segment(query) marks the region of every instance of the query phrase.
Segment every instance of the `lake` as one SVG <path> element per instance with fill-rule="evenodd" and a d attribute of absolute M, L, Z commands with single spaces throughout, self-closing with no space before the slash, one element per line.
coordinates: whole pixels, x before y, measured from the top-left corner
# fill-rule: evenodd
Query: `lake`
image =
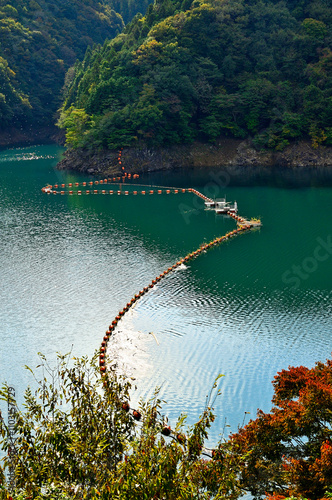
<path fill-rule="evenodd" d="M 108 354 L 119 370 L 135 378 L 137 389 L 132 392 L 132 406 L 137 405 L 140 398 L 151 398 L 156 386 L 160 387 L 160 397 L 166 401 L 162 410 L 173 425 L 180 412 L 188 413 L 188 423 L 192 424 L 204 409 L 205 399 L 218 373 L 224 374 L 219 386 L 222 393 L 215 402 L 216 419 L 208 443 L 212 445 L 220 438 L 255 416 L 258 408 L 269 411 L 272 394 L 272 381 L 277 372 L 291 365 L 313 366 L 316 361 L 324 361 L 331 356 L 332 319 L 331 315 L 332 251 L 332 183 L 309 182 L 307 186 L 293 176 L 254 179 L 245 186 L 228 173 L 205 169 L 148 174 L 136 182 L 169 186 L 194 187 L 209 196 L 226 196 L 229 201 L 237 201 L 240 215 L 262 218 L 263 228 L 236 237 L 210 250 L 170 274 L 138 301 L 120 323 L 110 344 Z M 191 194 L 119 196 L 113 195 L 52 196 L 42 193 L 41 189 L 46 183 L 81 182 L 83 178 L 70 172 L 58 172 L 55 167 L 64 150 L 51 144 L 0 151 L 1 248 L 1 299 L 0 312 L 1 332 L 0 379 L 14 386 L 21 401 L 25 386 L 33 381 L 23 365 L 34 366 L 39 363 L 38 352 L 44 353 L 52 364 L 57 352 L 91 356 L 99 346 L 107 327 L 124 305 L 156 276 L 200 245 L 235 228 L 234 221 L 204 209 L 203 203 Z"/>

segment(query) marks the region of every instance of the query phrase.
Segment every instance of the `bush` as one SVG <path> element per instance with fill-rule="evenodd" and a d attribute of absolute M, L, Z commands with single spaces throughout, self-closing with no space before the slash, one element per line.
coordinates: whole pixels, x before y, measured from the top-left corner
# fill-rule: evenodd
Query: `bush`
<path fill-rule="evenodd" d="M 86 358 L 75 359 L 73 367 L 69 367 L 69 357 L 59 355 L 56 369 L 51 369 L 43 355 L 39 370 L 43 372 L 38 376 L 31 370 L 37 383 L 37 392 L 28 388 L 25 393 L 24 411 L 17 410 L 13 437 L 2 418 L 0 426 L 2 439 L 0 443 L 6 454 L 0 474 L 4 473 L 5 468 L 11 466 L 15 474 L 15 490 L 9 493 L 9 485 L 1 491 L 0 498 L 8 500 L 12 494 L 17 500 L 22 498 L 47 499 L 87 498 L 92 499 L 207 499 L 214 495 L 218 498 L 237 498 L 240 494 L 231 462 L 226 461 L 227 448 L 221 453 L 221 443 L 213 455 L 204 450 L 204 441 L 207 436 L 207 431 L 214 419 L 211 405 L 215 396 L 219 394 L 215 385 L 209 396 L 203 413 L 198 422 L 184 433 L 185 417 L 180 417 L 175 429 L 171 430 L 161 412 L 158 390 L 150 401 L 141 404 L 138 410 L 131 410 L 129 404 L 130 382 L 109 372 L 101 377 L 94 359 L 90 361 Z M 3 387 L 0 399 L 15 403 L 7 387 Z M 11 446 L 11 461 L 7 454 Z"/>

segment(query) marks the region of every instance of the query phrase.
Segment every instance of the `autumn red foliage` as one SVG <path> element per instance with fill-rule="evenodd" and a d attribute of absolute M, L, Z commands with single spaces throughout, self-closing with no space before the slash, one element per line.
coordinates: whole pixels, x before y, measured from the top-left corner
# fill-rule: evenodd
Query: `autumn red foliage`
<path fill-rule="evenodd" d="M 283 370 L 276 375 L 273 382 L 274 388 L 273 407 L 270 413 L 258 412 L 257 418 L 231 436 L 233 452 L 239 462 L 241 486 L 256 496 L 262 496 L 272 500 L 279 500 L 286 497 L 304 497 L 311 500 L 327 498 L 332 488 L 332 360 L 327 360 L 326 363 L 319 362 L 311 369 L 301 366 Z"/>

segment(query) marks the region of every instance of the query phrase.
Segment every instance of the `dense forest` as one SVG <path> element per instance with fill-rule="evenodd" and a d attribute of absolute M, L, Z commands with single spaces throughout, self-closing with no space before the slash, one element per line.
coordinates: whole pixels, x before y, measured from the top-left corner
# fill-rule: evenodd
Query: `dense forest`
<path fill-rule="evenodd" d="M 9 127 L 24 128 L 33 123 L 33 126 L 54 124 L 56 120 L 55 114 L 60 106 L 66 71 L 79 59 L 83 59 L 87 47 L 104 43 L 106 39 L 112 39 L 123 30 L 124 24 L 122 13 L 127 21 L 136 14 L 138 10 L 145 11 L 147 7 L 147 0 L 137 1 L 134 6 L 130 0 L 118 0 L 113 4 L 111 0 L 37 0 L 0 0 L 0 131 Z"/>
<path fill-rule="evenodd" d="M 281 150 L 293 140 L 310 137 L 314 147 L 332 144 L 332 74 L 331 29 L 332 9 L 329 0 L 156 0 L 148 9 L 145 16 L 138 14 L 115 39 L 106 41 L 103 46 L 88 50 L 82 62 L 77 62 L 67 75 L 67 88 L 58 125 L 66 130 L 67 145 L 72 148 L 111 149 L 123 146 L 158 146 L 188 142 L 198 139 L 212 142 L 221 135 L 239 138 L 252 138 L 254 146 Z"/>

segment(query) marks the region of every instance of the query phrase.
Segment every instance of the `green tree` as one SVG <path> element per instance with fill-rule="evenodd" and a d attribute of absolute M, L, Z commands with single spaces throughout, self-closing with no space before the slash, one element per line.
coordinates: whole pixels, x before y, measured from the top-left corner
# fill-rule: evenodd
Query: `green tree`
<path fill-rule="evenodd" d="M 58 122 L 60 127 L 66 128 L 66 143 L 71 146 L 75 148 L 81 147 L 85 145 L 85 139 L 89 132 L 89 130 L 94 124 L 90 116 L 86 113 L 84 109 L 77 109 L 72 106 L 67 110 L 63 111 L 61 114 Z"/>
<path fill-rule="evenodd" d="M 130 409 L 129 401 L 130 383 L 111 372 L 106 372 L 101 376 L 94 360 L 77 359 L 70 366 L 68 356 L 59 355 L 57 367 L 53 370 L 42 355 L 39 371 L 33 373 L 38 390 L 26 389 L 24 411 L 17 411 L 14 431 L 15 437 L 14 443 L 4 420 L 0 418 L 1 446 L 6 453 L 12 447 L 11 464 L 15 471 L 16 490 L 10 495 L 18 499 L 19 494 L 37 499 L 88 498 L 93 500 L 158 498 L 163 499 L 207 499 L 214 495 L 216 499 L 236 499 L 240 494 L 232 461 L 227 459 L 228 451 L 226 445 L 222 454 L 219 446 L 214 452 L 212 458 L 204 457 L 204 442 L 214 418 L 212 410 L 213 401 L 218 394 L 217 381 L 207 399 L 205 409 L 197 423 L 184 432 L 185 417 L 181 416 L 172 431 L 162 414 L 157 392 L 151 400 L 141 404 L 137 410 Z M 0 393 L 1 399 L 7 401 L 12 397 L 5 386 Z M 2 488 L 2 498 L 8 499 L 9 491 Z M 9 465 L 8 455 L 5 459 L 5 466 Z M 0 476 L 4 470 L 0 468 Z"/>

